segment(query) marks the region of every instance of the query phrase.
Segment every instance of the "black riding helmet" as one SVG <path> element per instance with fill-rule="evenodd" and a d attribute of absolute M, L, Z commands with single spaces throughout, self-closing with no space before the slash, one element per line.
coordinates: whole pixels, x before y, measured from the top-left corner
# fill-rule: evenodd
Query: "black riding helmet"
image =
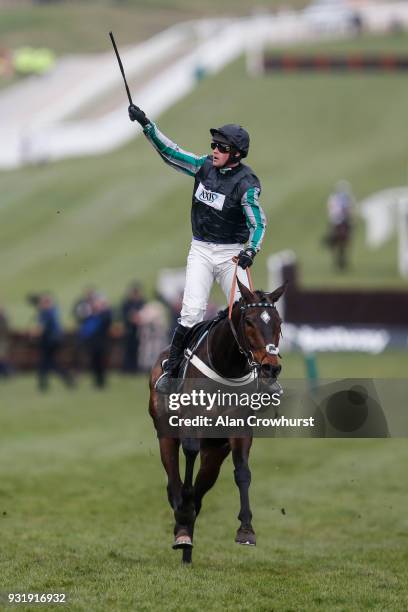
<path fill-rule="evenodd" d="M 210 132 L 214 140 L 218 141 L 222 144 L 228 144 L 236 148 L 240 153 L 242 158 L 246 157 L 248 153 L 250 140 L 248 132 L 241 126 L 236 124 L 228 124 L 218 128 L 211 128 Z"/>

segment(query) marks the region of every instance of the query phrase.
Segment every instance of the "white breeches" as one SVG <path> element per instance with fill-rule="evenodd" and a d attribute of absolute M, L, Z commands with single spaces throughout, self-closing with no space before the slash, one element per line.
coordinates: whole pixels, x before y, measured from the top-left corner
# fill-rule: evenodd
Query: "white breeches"
<path fill-rule="evenodd" d="M 184 327 L 190 327 L 203 320 L 206 311 L 210 293 L 214 280 L 219 283 L 228 301 L 232 284 L 235 265 L 232 260 L 245 246 L 241 244 L 217 244 L 207 243 L 193 239 L 191 245 L 187 261 L 186 280 L 181 313 L 179 321 Z M 247 273 L 238 266 L 237 270 L 239 280 L 248 287 Z M 241 296 L 237 286 L 235 294 L 235 300 Z"/>

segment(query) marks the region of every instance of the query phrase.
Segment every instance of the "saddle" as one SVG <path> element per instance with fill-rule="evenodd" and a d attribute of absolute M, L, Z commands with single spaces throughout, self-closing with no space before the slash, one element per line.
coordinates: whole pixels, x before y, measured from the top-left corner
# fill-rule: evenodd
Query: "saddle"
<path fill-rule="evenodd" d="M 192 350 L 199 340 L 203 334 L 204 334 L 214 325 L 219 321 L 226 318 L 227 314 L 225 310 L 218 312 L 216 316 L 211 319 L 203 321 L 195 325 L 190 329 L 185 338 L 184 349 L 188 348 Z"/>

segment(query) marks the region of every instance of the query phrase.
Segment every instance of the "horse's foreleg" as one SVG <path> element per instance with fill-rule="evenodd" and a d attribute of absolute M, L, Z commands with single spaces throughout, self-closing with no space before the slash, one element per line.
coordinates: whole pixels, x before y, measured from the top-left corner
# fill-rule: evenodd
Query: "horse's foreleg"
<path fill-rule="evenodd" d="M 200 453 L 201 457 L 201 465 L 194 484 L 195 508 L 197 517 L 201 509 L 202 501 L 203 496 L 213 487 L 218 477 L 222 463 L 228 455 L 230 451 L 230 447 L 228 441 L 210 440 L 202 440 Z"/>
<path fill-rule="evenodd" d="M 185 477 L 181 492 L 182 496 L 182 501 L 175 512 L 175 516 L 176 522 L 174 531 L 175 535 L 175 542 L 172 548 L 185 548 L 192 545 L 193 534 L 195 518 L 195 514 L 193 488 L 193 476 L 195 460 L 199 451 L 199 440 L 193 439 L 183 439 L 182 446 L 186 461 Z"/>
<path fill-rule="evenodd" d="M 186 462 L 184 482 L 182 488 L 182 503 L 175 513 L 176 524 L 175 525 L 175 541 L 172 547 L 176 549 L 183 548 L 183 563 L 191 563 L 192 558 L 191 551 L 194 532 L 194 527 L 196 516 L 194 503 L 193 482 L 193 477 L 195 461 L 199 451 L 200 443 L 198 439 L 189 439 L 182 439 L 182 446 Z"/>
<path fill-rule="evenodd" d="M 252 514 L 249 501 L 249 488 L 251 481 L 251 473 L 249 467 L 249 454 L 252 443 L 252 438 L 235 438 L 230 440 L 232 451 L 232 455 L 234 466 L 234 478 L 240 494 L 240 510 L 238 518 L 241 523 L 236 536 L 235 541 L 241 544 L 256 545 L 255 533 L 252 526 Z"/>
<path fill-rule="evenodd" d="M 166 471 L 168 479 L 167 492 L 169 502 L 174 511 L 182 504 L 182 483 L 179 471 L 179 452 L 180 440 L 173 438 L 159 438 L 160 452 L 162 463 Z"/>
<path fill-rule="evenodd" d="M 183 450 L 186 460 L 185 477 L 184 482 L 184 488 L 191 490 L 193 486 L 193 477 L 194 467 L 195 461 L 200 449 L 200 440 L 193 438 L 187 438 L 182 440 L 182 446 Z"/>

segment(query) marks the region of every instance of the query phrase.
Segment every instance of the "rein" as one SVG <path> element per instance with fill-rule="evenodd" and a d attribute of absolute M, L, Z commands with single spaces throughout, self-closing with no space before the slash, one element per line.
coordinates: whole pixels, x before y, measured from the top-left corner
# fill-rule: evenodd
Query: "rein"
<path fill-rule="evenodd" d="M 233 260 L 235 263 L 233 278 L 230 294 L 228 313 L 228 319 L 231 331 L 238 346 L 240 352 L 245 355 L 248 362 L 249 367 L 252 369 L 258 369 L 254 361 L 252 352 L 247 350 L 243 348 L 239 340 L 238 336 L 237 331 L 234 324 L 232 320 L 232 311 L 233 307 L 236 288 L 237 284 L 237 280 L 238 258 L 234 257 Z M 253 293 L 254 288 L 250 271 L 248 266 L 246 270 L 247 274 L 248 282 L 250 289 Z M 240 317 L 240 326 L 242 327 L 241 323 L 244 317 Z"/>
<path fill-rule="evenodd" d="M 235 263 L 234 273 L 230 295 L 228 313 L 228 319 L 231 320 L 232 311 L 237 282 L 237 278 L 238 258 L 234 256 L 233 260 Z M 250 290 L 253 292 L 254 288 L 252 278 L 249 267 L 246 270 Z"/>

